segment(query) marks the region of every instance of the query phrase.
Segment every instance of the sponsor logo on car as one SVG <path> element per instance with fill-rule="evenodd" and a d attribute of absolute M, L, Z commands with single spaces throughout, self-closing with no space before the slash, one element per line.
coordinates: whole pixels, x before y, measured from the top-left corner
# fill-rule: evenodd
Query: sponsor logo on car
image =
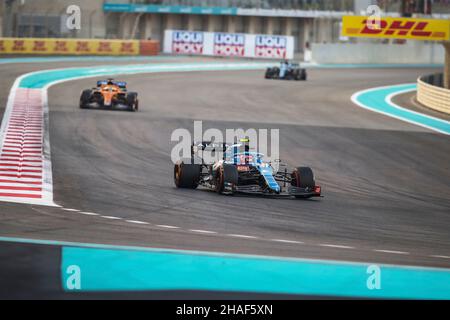
<path fill-rule="evenodd" d="M 246 172 L 250 171 L 250 167 L 248 166 L 242 165 L 238 165 L 237 168 L 238 171 L 241 172 Z"/>

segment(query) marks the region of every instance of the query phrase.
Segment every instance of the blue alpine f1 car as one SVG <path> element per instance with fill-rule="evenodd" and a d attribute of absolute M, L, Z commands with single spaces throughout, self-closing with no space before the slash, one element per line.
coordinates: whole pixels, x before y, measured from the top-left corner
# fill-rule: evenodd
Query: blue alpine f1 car
<path fill-rule="evenodd" d="M 302 198 L 321 197 L 321 187 L 315 184 L 313 172 L 310 167 L 297 167 L 289 172 L 286 165 L 278 163 L 280 169 L 276 171 L 270 162 L 265 162 L 263 153 L 250 152 L 248 144 L 242 143 L 231 145 L 223 143 L 200 142 L 192 144 L 191 151 L 191 158 L 178 161 L 174 167 L 174 181 L 177 188 L 196 189 L 199 185 L 214 190 L 220 194 L 244 194 Z M 220 152 L 224 155 L 222 159 L 206 164 L 203 157 L 198 157 L 199 151 L 213 153 Z"/>
<path fill-rule="evenodd" d="M 307 79 L 307 73 L 306 69 L 302 68 L 299 63 L 294 63 L 286 61 L 280 63 L 280 66 L 278 67 L 267 68 L 265 74 L 265 79 L 287 80 L 306 81 Z"/>

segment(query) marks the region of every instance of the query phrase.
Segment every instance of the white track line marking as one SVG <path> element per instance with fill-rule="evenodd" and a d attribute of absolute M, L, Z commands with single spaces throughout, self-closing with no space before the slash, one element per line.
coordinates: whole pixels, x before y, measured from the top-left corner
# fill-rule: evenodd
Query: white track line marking
<path fill-rule="evenodd" d="M 355 247 L 342 245 L 326 244 L 319 244 L 319 246 L 324 247 L 336 248 L 345 249 L 355 249 Z"/>
<path fill-rule="evenodd" d="M 450 259 L 450 256 L 438 255 L 432 255 L 429 257 L 444 259 Z"/>
<path fill-rule="evenodd" d="M 411 253 L 407 252 L 400 251 L 388 250 L 383 250 L 375 249 L 372 251 L 383 253 L 387 253 L 403 255 L 408 255 Z"/>
<path fill-rule="evenodd" d="M 238 234 L 226 234 L 226 236 L 238 238 L 251 239 L 259 239 L 259 238 L 255 236 L 251 236 Z"/>
<path fill-rule="evenodd" d="M 217 234 L 217 232 L 205 230 L 191 229 L 188 230 L 188 231 L 197 233 L 210 234 Z"/>
<path fill-rule="evenodd" d="M 99 216 L 99 214 L 98 213 L 88 212 L 79 212 L 80 214 L 92 216 Z"/>
<path fill-rule="evenodd" d="M 113 220 L 122 220 L 122 218 L 113 216 L 99 216 L 102 218 Z"/>
<path fill-rule="evenodd" d="M 292 240 L 278 239 L 270 239 L 270 241 L 277 242 L 292 244 L 304 244 L 304 242 Z"/>
<path fill-rule="evenodd" d="M 195 233 L 217 235 L 224 235 L 230 237 L 246 239 L 256 239 L 289 244 L 306 244 L 301 241 L 282 239 L 265 239 L 255 236 L 246 235 L 238 234 L 219 234 L 218 232 L 206 230 L 198 229 L 183 229 L 186 231 Z M 65 208 L 60 209 L 70 212 L 75 212 L 86 215 L 95 216 L 99 216 L 102 218 L 113 220 L 123 220 L 123 218 L 112 216 L 103 216 L 97 213 L 77 210 L 79 209 Z M 342 249 L 355 249 L 355 247 L 335 244 L 320 243 L 315 245 L 317 246 L 333 248 Z M 394 254 L 403 255 L 409 255 L 409 252 L 390 250 L 378 249 L 374 249 L 371 251 L 382 253 Z M 136 220 L 125 220 L 126 222 L 135 224 L 148 225 L 152 225 L 148 222 Z M 184 230 L 179 227 L 168 225 L 155 225 L 156 227 L 170 229 L 179 229 Z M 443 259 L 450 259 L 450 256 L 440 255 L 429 255 L 429 257 Z"/>
<path fill-rule="evenodd" d="M 164 225 L 156 225 L 156 227 L 164 228 L 173 229 L 178 229 L 180 228 L 176 226 Z"/>
<path fill-rule="evenodd" d="M 149 225 L 150 223 L 142 221 L 134 220 L 126 220 L 126 222 L 132 223 L 136 224 Z"/>

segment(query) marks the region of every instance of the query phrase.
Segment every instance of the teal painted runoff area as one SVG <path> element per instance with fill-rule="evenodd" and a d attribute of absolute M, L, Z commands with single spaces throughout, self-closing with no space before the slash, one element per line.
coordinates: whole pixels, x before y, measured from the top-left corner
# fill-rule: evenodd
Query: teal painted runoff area
<path fill-rule="evenodd" d="M 61 246 L 61 279 L 64 290 L 72 291 L 73 277 L 79 276 L 80 291 L 126 291 L 191 289 L 192 290 L 230 291 L 311 295 L 347 297 L 415 299 L 441 299 L 450 300 L 450 269 L 409 266 L 402 266 L 352 262 L 263 256 L 141 247 L 112 245 L 9 237 L 0 237 L 0 241 L 7 242 L 57 246 Z M 379 281 L 380 289 L 369 289 L 366 283 L 373 284 L 374 268 L 379 267 Z"/>
<path fill-rule="evenodd" d="M 254 256 L 175 251 L 159 249 L 154 251 L 122 250 L 96 248 L 62 247 L 62 258 L 61 275 L 64 289 L 70 291 L 73 276 L 79 276 L 81 291 L 123 291 L 162 290 L 198 290 L 311 295 L 348 297 L 419 299 L 450 299 L 450 270 L 413 267 L 387 266 L 379 265 L 380 289 L 369 289 L 367 282 L 373 284 L 373 272 L 367 264 Z M 76 275 L 70 266 L 76 266 L 80 272 Z"/>
<path fill-rule="evenodd" d="M 386 87 L 374 88 L 357 93 L 352 99 L 364 108 L 396 118 L 401 120 L 415 124 L 446 134 L 450 134 L 450 122 L 434 117 L 430 116 L 397 106 L 387 99 L 393 95 L 404 92 L 412 91 L 416 90 L 416 84 L 406 84 L 402 85 L 395 85 Z"/>
<path fill-rule="evenodd" d="M 24 88 L 43 88 L 55 82 L 73 80 L 85 77 L 101 77 L 130 74 L 168 72 L 212 71 L 241 70 L 261 70 L 272 64 L 262 63 L 244 63 L 195 63 L 187 64 L 183 63 L 157 64 L 139 64 L 115 66 L 116 65 L 108 65 L 92 67 L 81 67 L 75 68 L 53 69 L 35 72 L 25 75 L 20 82 L 19 87 Z"/>

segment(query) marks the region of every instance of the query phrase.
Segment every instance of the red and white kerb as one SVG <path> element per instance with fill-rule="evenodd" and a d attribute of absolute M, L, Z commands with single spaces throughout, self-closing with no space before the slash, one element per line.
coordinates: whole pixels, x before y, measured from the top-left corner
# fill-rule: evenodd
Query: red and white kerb
<path fill-rule="evenodd" d="M 48 166 L 44 155 L 45 121 L 44 107 L 46 96 L 46 90 L 39 89 L 13 88 L 16 92 L 11 92 L 3 120 L 0 143 L 1 147 L 0 154 L 0 201 L 4 201 L 48 205 L 52 205 L 51 166 L 50 173 L 44 171 Z M 50 174 L 50 187 L 46 178 Z"/>

